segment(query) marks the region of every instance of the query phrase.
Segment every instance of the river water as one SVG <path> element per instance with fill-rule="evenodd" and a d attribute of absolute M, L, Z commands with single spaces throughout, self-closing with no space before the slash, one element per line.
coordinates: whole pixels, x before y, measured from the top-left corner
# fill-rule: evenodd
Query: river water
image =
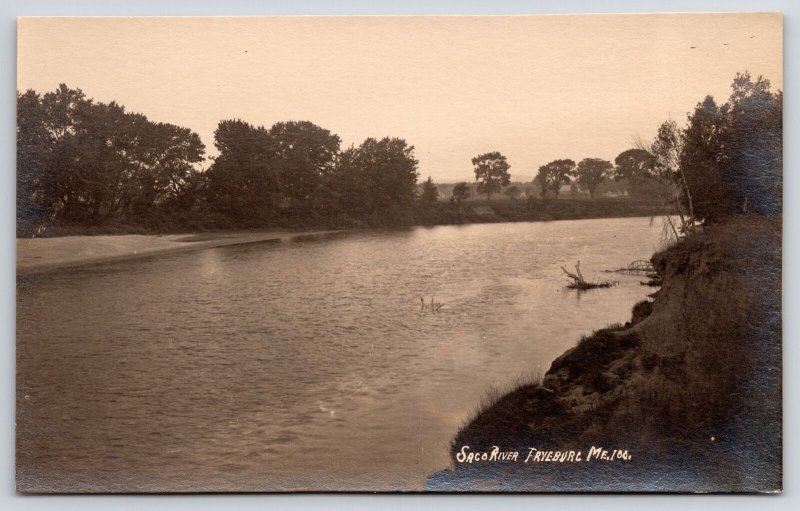
<path fill-rule="evenodd" d="M 503 389 L 545 373 L 553 359 L 593 330 L 629 319 L 631 306 L 653 290 L 639 285 L 640 277 L 601 273 L 650 256 L 659 245 L 662 224 L 646 217 L 552 222 L 491 224 L 358 232 L 280 242 L 217 248 L 18 277 L 17 332 L 17 472 L 23 488 L 43 490 L 130 491 L 422 490 L 426 476 L 448 466 L 448 443 L 491 388 Z M 618 287 L 581 293 L 565 290 L 560 264 L 572 267 L 578 259 L 586 279 L 619 279 Z M 420 297 L 445 304 L 437 314 L 421 309 Z"/>

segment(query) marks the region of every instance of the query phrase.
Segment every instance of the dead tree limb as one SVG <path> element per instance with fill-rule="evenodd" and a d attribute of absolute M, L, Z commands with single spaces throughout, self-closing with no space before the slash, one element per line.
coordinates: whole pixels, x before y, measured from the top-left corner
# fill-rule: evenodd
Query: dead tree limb
<path fill-rule="evenodd" d="M 582 290 L 598 288 L 606 288 L 611 287 L 617 284 L 617 281 L 588 282 L 585 280 L 580 269 L 580 262 L 579 260 L 575 266 L 575 273 L 569 272 L 563 265 L 561 268 L 564 273 L 574 281 L 568 284 L 566 288 Z"/>
<path fill-rule="evenodd" d="M 564 273 L 575 281 L 575 284 L 585 285 L 586 282 L 580 270 L 580 262 L 579 260 L 575 266 L 575 273 L 570 272 L 563 266 L 560 267 Z"/>

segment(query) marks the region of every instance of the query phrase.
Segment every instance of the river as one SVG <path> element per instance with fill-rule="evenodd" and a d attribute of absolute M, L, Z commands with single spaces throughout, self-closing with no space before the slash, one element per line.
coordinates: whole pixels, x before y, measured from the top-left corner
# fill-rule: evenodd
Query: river
<path fill-rule="evenodd" d="M 544 374 L 552 360 L 592 330 L 629 319 L 631 306 L 654 290 L 638 284 L 641 277 L 601 273 L 650 256 L 660 245 L 661 220 L 627 218 L 549 222 L 489 224 L 356 232 L 286 241 L 225 247 L 68 269 L 18 278 L 17 333 L 17 470 L 22 486 L 43 491 L 68 487 L 78 491 L 159 491 L 422 490 L 426 476 L 448 466 L 449 441 L 492 388 L 504 389 Z M 578 259 L 586 279 L 619 279 L 619 286 L 581 293 L 565 290 L 561 264 L 572 268 Z M 445 304 L 437 314 L 421 308 L 420 297 Z"/>

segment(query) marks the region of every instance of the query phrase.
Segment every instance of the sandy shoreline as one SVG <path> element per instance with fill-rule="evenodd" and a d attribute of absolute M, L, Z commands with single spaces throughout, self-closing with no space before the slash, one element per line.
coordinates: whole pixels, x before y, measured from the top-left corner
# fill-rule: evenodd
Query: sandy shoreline
<path fill-rule="evenodd" d="M 325 235 L 340 232 L 335 230 L 319 230 L 294 232 L 280 231 L 151 235 L 118 235 L 68 236 L 52 238 L 17 238 L 17 259 L 16 266 L 18 274 L 39 273 L 61 268 L 69 267 L 164 254 L 243 244 L 276 241 L 283 241 L 310 236 Z"/>

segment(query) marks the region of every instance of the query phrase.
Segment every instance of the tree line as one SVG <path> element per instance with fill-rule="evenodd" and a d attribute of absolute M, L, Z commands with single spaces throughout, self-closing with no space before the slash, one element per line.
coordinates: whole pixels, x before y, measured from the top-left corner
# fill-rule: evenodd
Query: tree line
<path fill-rule="evenodd" d="M 148 120 L 144 115 L 130 112 L 116 102 L 104 103 L 88 99 L 82 91 L 63 85 L 43 95 L 31 90 L 17 94 L 18 235 L 35 235 L 54 225 L 96 226 L 112 223 L 160 230 L 173 229 L 326 226 L 343 227 L 410 224 L 429 215 L 440 194 L 431 177 L 417 186 L 419 174 L 413 146 L 398 137 L 371 138 L 342 150 L 339 136 L 308 121 L 279 122 L 268 128 L 236 119 L 220 120 L 213 137 L 218 154 L 205 169 L 205 147 L 196 133 L 187 128 Z M 673 226 L 676 236 L 688 232 L 695 226 L 743 213 L 774 214 L 782 210 L 782 91 L 772 92 L 768 79 L 737 73 L 729 101 L 719 106 L 710 95 L 696 105 L 683 128 L 671 119 L 661 124 L 654 140 L 623 151 L 612 162 L 599 158 L 557 159 L 539 167 L 535 180 L 543 200 L 558 197 L 563 185 L 570 184 L 594 197 L 600 185 L 611 180 L 626 183 L 630 197 L 660 199 L 678 212 L 679 225 Z M 471 158 L 478 193 L 489 198 L 502 191 L 514 199 L 522 192 L 512 184 L 508 159 L 494 150 Z M 470 186 L 464 181 L 453 188 L 451 203 L 458 206 L 470 195 Z"/>
<path fill-rule="evenodd" d="M 770 81 L 760 76 L 755 79 L 747 72 L 736 74 L 731 86 L 731 95 L 726 103 L 718 105 L 712 96 L 707 96 L 688 114 L 685 126 L 681 127 L 673 120 L 662 122 L 652 143 L 641 142 L 619 154 L 612 162 L 598 158 L 586 158 L 577 163 L 570 159 L 557 159 L 539 167 L 534 183 L 539 185 L 542 198 L 558 197 L 562 186 L 572 183 L 594 198 L 597 187 L 607 180 L 627 181 L 630 196 L 659 198 L 676 209 L 680 225 L 673 226 L 676 235 L 680 236 L 700 224 L 717 222 L 736 214 L 776 215 L 782 211 L 782 137 L 783 91 L 772 92 Z M 494 151 L 472 159 L 479 193 L 486 194 L 488 200 L 510 181 L 506 157 Z M 459 202 L 470 196 L 467 182 L 461 182 L 453 190 L 453 200 Z"/>
<path fill-rule="evenodd" d="M 96 226 L 112 223 L 149 228 L 217 228 L 316 225 L 390 225 L 412 222 L 419 165 L 414 156 L 414 147 L 399 137 L 371 138 L 342 150 L 339 136 L 308 121 L 278 122 L 271 127 L 255 126 L 239 119 L 222 120 L 213 134 L 218 154 L 207 168 L 200 167 L 205 160 L 205 147 L 196 132 L 172 124 L 152 122 L 141 114 L 129 112 L 116 102 L 104 103 L 88 99 L 82 91 L 62 84 L 56 90 L 42 95 L 32 90 L 17 94 L 18 235 L 35 235 L 54 225 Z"/>
<path fill-rule="evenodd" d="M 619 155 L 614 163 L 598 158 L 586 158 L 577 163 L 570 159 L 557 159 L 539 167 L 538 172 L 532 183 L 539 191 L 541 198 L 545 199 L 559 197 L 563 185 L 571 185 L 576 189 L 586 191 L 593 200 L 601 186 L 613 180 L 623 183 L 632 198 L 657 200 L 662 199 L 666 190 L 661 184 L 648 180 L 653 175 L 650 169 L 652 157 L 646 149 L 629 149 Z M 501 192 L 512 199 L 520 196 L 524 192 L 516 185 L 510 185 L 511 176 L 509 172 L 510 166 L 505 156 L 496 151 L 479 155 L 472 159 L 477 187 L 477 192 L 491 201 L 491 196 Z M 460 203 L 471 196 L 470 184 L 466 182 L 455 183 L 452 192 L 452 201 Z M 524 190 L 530 199 L 534 187 L 526 186 Z M 431 182 L 425 182 L 422 189 L 429 189 L 436 186 Z"/>

